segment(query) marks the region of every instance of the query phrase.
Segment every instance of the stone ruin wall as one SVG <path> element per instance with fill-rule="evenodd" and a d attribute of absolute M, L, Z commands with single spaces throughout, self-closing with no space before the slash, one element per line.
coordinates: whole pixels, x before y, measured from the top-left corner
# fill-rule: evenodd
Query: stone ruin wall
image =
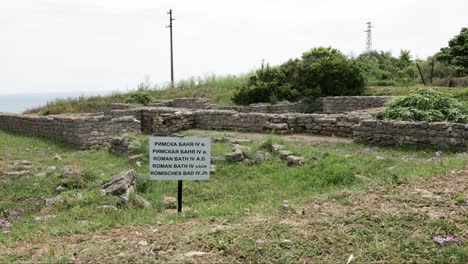
<path fill-rule="evenodd" d="M 246 108 L 241 111 L 213 109 L 200 109 L 196 110 L 170 107 L 191 101 L 188 106 L 195 107 L 201 101 L 193 99 L 186 99 L 168 100 L 163 104 L 167 107 L 148 107 L 130 108 L 125 105 L 120 105 L 110 110 L 106 111 L 104 116 L 49 116 L 45 117 L 13 114 L 0 114 L 0 129 L 10 130 L 34 136 L 53 138 L 68 144 L 72 144 L 82 148 L 87 148 L 108 146 L 112 137 L 127 133 L 138 133 L 142 132 L 161 135 L 166 135 L 176 131 L 194 128 L 220 130 L 228 130 L 252 132 L 274 132 L 279 134 L 292 133 L 303 133 L 351 137 L 358 141 L 362 141 L 380 145 L 428 145 L 436 147 L 467 147 L 468 141 L 468 124 L 387 121 L 373 120 L 378 109 L 359 110 L 345 113 L 333 114 L 277 113 L 243 112 Z M 330 97 L 322 100 L 326 111 L 340 111 L 349 106 L 354 109 L 354 103 L 365 99 L 359 98 L 351 99 Z M 389 97 L 366 97 L 369 101 L 364 106 L 382 105 Z M 336 105 L 340 103 L 344 104 L 332 110 L 326 105 Z M 257 105 L 252 107 L 263 107 L 272 110 L 267 106 Z M 201 104 L 208 107 L 205 99 Z"/>
<path fill-rule="evenodd" d="M 22 133 L 28 135 L 48 138 L 52 138 L 64 143 L 78 146 L 80 148 L 94 148 L 106 146 L 108 145 L 112 137 L 126 133 L 140 133 L 141 129 L 140 122 L 132 117 L 125 117 L 113 118 L 110 116 L 41 116 L 25 115 L 6 113 L 0 113 L 0 129 Z"/>
<path fill-rule="evenodd" d="M 329 114 L 340 113 L 366 109 L 377 108 L 381 107 L 392 97 L 386 96 L 337 96 L 333 97 L 323 97 L 323 112 Z"/>
<path fill-rule="evenodd" d="M 273 113 L 277 114 L 286 113 L 309 113 L 322 110 L 327 114 L 334 114 L 381 107 L 392 97 L 384 96 L 339 96 L 335 97 L 326 97 L 310 100 L 304 100 L 292 103 L 288 102 L 280 102 L 276 104 L 261 103 L 257 104 L 253 104 L 246 106 L 221 106 L 214 104 L 209 100 L 204 98 L 182 98 L 163 100 L 158 100 L 150 106 L 155 107 L 167 107 L 193 109 L 206 109 L 231 110 L 243 113 Z"/>
<path fill-rule="evenodd" d="M 367 142 L 379 145 L 425 145 L 442 148 L 447 148 L 451 147 L 458 148 L 466 148 L 468 141 L 468 124 L 437 122 L 432 123 L 424 122 L 383 121 L 381 120 L 365 120 L 360 122 L 359 126 L 354 127 L 354 131 L 353 138 L 357 141 Z"/>
<path fill-rule="evenodd" d="M 329 115 L 321 114 L 303 114 L 299 113 L 289 114 L 242 113 L 229 110 L 197 110 L 169 108 L 142 108 L 142 121 L 142 129 L 144 132 L 161 135 L 166 135 L 176 131 L 194 128 L 213 130 L 229 130 L 251 132 L 274 132 L 278 134 L 295 133 L 306 133 L 347 137 L 352 137 L 353 131 L 353 127 L 359 124 L 360 120 L 371 118 L 371 112 L 356 112 L 344 114 Z"/>

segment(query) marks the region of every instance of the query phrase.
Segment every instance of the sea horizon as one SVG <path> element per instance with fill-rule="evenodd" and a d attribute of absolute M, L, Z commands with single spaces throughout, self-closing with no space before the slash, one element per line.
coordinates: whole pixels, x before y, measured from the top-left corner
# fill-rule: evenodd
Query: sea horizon
<path fill-rule="evenodd" d="M 109 91 L 71 91 L 69 92 L 58 92 L 36 93 L 14 93 L 0 94 L 0 112 L 15 113 L 21 113 L 29 109 L 40 107 L 45 105 L 49 102 L 59 99 L 76 98 L 81 96 L 90 97 L 90 96 L 107 95 L 113 93 Z"/>

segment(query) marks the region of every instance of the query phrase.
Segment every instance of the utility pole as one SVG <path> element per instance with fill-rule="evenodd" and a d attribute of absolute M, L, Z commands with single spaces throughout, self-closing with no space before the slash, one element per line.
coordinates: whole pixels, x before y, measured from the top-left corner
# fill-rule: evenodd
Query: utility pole
<path fill-rule="evenodd" d="M 171 85 L 173 88 L 174 84 L 174 72 L 173 53 L 173 33 L 172 31 L 173 25 L 172 21 L 175 20 L 172 16 L 172 9 L 171 9 L 166 13 L 169 14 L 169 25 L 165 27 L 171 28 L 170 29 L 170 49 L 171 67 Z"/>
<path fill-rule="evenodd" d="M 367 26 L 367 30 L 363 32 L 365 32 L 367 33 L 366 48 L 366 52 L 371 52 L 372 50 L 372 27 L 371 22 L 366 22 Z"/>

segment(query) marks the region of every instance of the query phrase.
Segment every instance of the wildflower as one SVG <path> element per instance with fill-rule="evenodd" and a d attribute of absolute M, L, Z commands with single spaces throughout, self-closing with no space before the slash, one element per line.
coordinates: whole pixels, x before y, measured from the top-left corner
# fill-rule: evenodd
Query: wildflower
<path fill-rule="evenodd" d="M 265 241 L 261 239 L 259 239 L 255 241 L 257 242 L 255 243 L 259 244 L 263 244 Z"/>
<path fill-rule="evenodd" d="M 456 244 L 460 243 L 458 238 L 449 236 L 450 237 L 444 237 L 446 238 L 439 236 L 437 236 L 433 238 L 433 241 L 438 242 L 436 243 L 443 244 L 448 242 L 452 242 Z"/>
<path fill-rule="evenodd" d="M 0 227 L 6 227 L 10 225 L 10 222 L 8 220 L 0 219 Z"/>
<path fill-rule="evenodd" d="M 8 235 L 10 232 L 10 230 L 3 230 L 3 234 L 6 235 Z"/>
<path fill-rule="evenodd" d="M 289 201 L 287 200 L 283 200 L 282 206 L 284 207 L 282 208 L 288 208 L 289 206 Z"/>
<path fill-rule="evenodd" d="M 443 152 L 440 151 L 436 151 L 435 155 L 436 155 L 437 158 L 440 158 L 441 157 L 441 153 Z"/>

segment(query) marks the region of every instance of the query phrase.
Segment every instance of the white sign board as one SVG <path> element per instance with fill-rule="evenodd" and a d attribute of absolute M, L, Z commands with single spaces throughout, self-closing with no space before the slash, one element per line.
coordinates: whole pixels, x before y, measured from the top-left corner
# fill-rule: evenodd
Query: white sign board
<path fill-rule="evenodd" d="M 207 180 L 209 177 L 211 158 L 211 138 L 194 138 L 188 137 L 184 138 L 174 137 L 150 137 L 149 147 L 150 167 L 150 180 Z"/>

